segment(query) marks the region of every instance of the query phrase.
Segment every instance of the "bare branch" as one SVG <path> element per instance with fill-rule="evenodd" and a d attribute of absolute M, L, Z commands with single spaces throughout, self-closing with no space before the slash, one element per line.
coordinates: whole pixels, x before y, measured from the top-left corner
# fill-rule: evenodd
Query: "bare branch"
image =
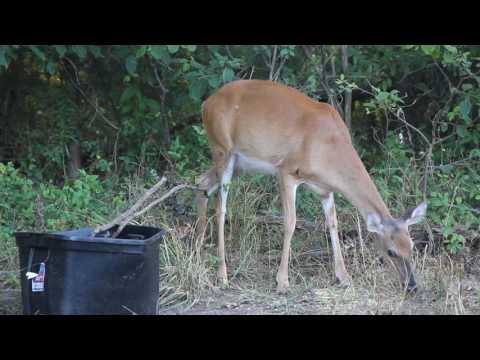
<path fill-rule="evenodd" d="M 149 61 L 154 72 L 155 77 L 157 81 L 158 85 L 161 89 L 164 96 L 168 93 L 168 90 L 163 84 L 158 73 L 158 69 L 156 65 L 153 61 L 152 57 L 149 57 Z"/>
<path fill-rule="evenodd" d="M 274 81 L 277 81 L 282 69 L 283 69 L 283 68 L 285 64 L 287 59 L 285 57 L 283 58 L 282 58 L 281 62 L 277 70 L 275 75 L 274 76 Z"/>
<path fill-rule="evenodd" d="M 98 227 L 93 231 L 92 236 L 94 236 L 98 233 L 110 229 L 116 225 L 118 225 L 118 227 L 112 236 L 112 238 L 116 238 L 120 234 L 127 224 L 135 218 L 142 215 L 177 192 L 186 188 L 200 191 L 199 187 L 186 184 L 177 185 L 159 198 L 155 200 L 143 209 L 139 210 L 141 206 L 161 188 L 166 181 L 166 177 L 162 177 L 160 181 L 147 191 L 133 206 L 123 213 L 107 224 Z"/>
<path fill-rule="evenodd" d="M 94 104 L 84 92 L 79 84 L 80 84 L 80 82 L 78 76 L 78 71 L 75 65 L 72 60 L 71 61 L 68 57 L 64 57 L 64 59 L 68 61 L 73 68 L 74 69 L 74 73 L 76 80 L 76 82 L 69 78 L 70 81 L 76 90 L 80 93 L 87 103 L 95 109 L 96 113 L 98 113 L 103 120 L 110 126 L 116 130 L 119 131 L 120 129 L 107 118 L 100 110 L 98 106 Z"/>
<path fill-rule="evenodd" d="M 452 92 L 453 86 L 452 82 L 451 81 L 438 62 L 435 59 L 434 63 L 435 65 L 441 73 L 445 79 L 448 83 L 450 92 Z"/>
<path fill-rule="evenodd" d="M 143 214 L 148 211 L 152 208 L 171 196 L 180 190 L 187 188 L 198 190 L 198 187 L 193 186 L 185 184 L 179 185 L 170 190 L 164 195 L 158 199 L 149 204 L 148 206 L 141 210 L 126 218 L 120 223 L 118 228 L 116 232 L 114 233 L 113 237 L 117 237 L 128 223 L 133 219 Z"/>
<path fill-rule="evenodd" d="M 255 67 L 256 66 L 252 65 L 252 68 L 249 79 L 251 80 L 254 72 L 255 71 Z"/>
<path fill-rule="evenodd" d="M 118 224 L 120 224 L 127 218 L 128 218 L 137 211 L 140 207 L 146 200 L 163 186 L 167 179 L 163 176 L 162 179 L 144 194 L 130 209 L 116 217 L 116 218 L 107 224 L 102 226 L 97 227 L 92 234 L 93 237 L 98 233 L 109 229 Z"/>
<path fill-rule="evenodd" d="M 273 77 L 275 66 L 277 59 L 277 49 L 278 45 L 274 45 L 274 47 L 272 57 L 269 65 L 270 71 L 269 76 L 269 80 L 273 80 Z"/>
<path fill-rule="evenodd" d="M 344 103 L 344 119 L 350 131 L 352 126 L 351 122 L 352 100 L 352 94 L 351 90 L 345 90 Z M 342 70 L 344 75 L 346 76 L 348 72 L 348 45 L 343 45 L 341 46 L 342 54 Z"/>

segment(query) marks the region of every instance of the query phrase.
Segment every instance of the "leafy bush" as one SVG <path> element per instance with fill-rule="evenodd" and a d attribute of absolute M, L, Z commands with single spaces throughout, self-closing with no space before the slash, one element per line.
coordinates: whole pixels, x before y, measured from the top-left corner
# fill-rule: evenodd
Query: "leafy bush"
<path fill-rule="evenodd" d="M 2 200 L 0 203 L 0 254 L 10 254 L 14 245 L 12 235 L 17 228 L 32 228 L 35 222 L 35 204 L 36 194 L 33 188 L 33 182 L 23 176 L 15 169 L 11 163 L 7 164 L 0 163 L 0 197 Z"/>
<path fill-rule="evenodd" d="M 0 204 L 0 252 L 3 254 L 14 249 L 13 236 L 14 231 L 56 231 L 100 224 L 107 222 L 114 212 L 125 205 L 125 194 L 121 192 L 114 192 L 107 186 L 107 182 L 101 182 L 97 176 L 88 174 L 82 169 L 79 173 L 79 177 L 74 181 L 58 187 L 52 183 L 41 183 L 38 187 L 34 186 L 33 182 L 20 173 L 11 163 L 6 164 L 0 163 L 0 196 L 3 200 Z"/>
<path fill-rule="evenodd" d="M 202 126 L 194 125 L 187 128 L 176 136 L 170 147 L 169 154 L 175 162 L 176 171 L 182 176 L 190 178 L 202 171 L 207 170 L 210 163 L 210 157 L 207 137 L 205 129 Z"/>

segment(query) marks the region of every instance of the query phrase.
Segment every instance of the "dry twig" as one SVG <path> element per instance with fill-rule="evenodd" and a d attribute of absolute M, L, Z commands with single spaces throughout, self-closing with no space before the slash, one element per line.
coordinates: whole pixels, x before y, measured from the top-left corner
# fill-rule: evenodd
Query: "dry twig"
<path fill-rule="evenodd" d="M 166 181 L 166 177 L 162 177 L 160 181 L 147 191 L 133 206 L 123 213 L 107 224 L 97 227 L 92 234 L 93 237 L 98 233 L 109 229 L 118 224 L 118 228 L 112 236 L 114 239 L 119 235 L 126 225 L 133 219 L 147 212 L 152 208 L 181 190 L 187 188 L 195 190 L 198 190 L 198 187 L 186 184 L 177 185 L 159 198 L 153 201 L 148 205 L 142 209 L 140 209 L 150 197 L 151 197 L 163 186 Z"/>

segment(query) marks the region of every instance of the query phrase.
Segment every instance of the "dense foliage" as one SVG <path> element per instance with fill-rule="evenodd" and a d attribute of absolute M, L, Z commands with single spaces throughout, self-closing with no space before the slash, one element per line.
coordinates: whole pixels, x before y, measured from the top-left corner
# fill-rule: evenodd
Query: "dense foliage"
<path fill-rule="evenodd" d="M 241 78 L 269 79 L 290 85 L 319 100 L 330 102 L 340 111 L 351 131 L 355 144 L 389 205 L 401 210 L 427 198 L 432 236 L 439 236 L 452 253 L 461 250 L 467 241 L 478 239 L 480 205 L 479 150 L 480 47 L 476 46 L 442 45 L 329 46 L 257 45 L 0 45 L 0 243 L 10 241 L 13 230 L 43 226 L 48 229 L 80 226 L 87 214 L 97 213 L 99 221 L 123 201 L 121 194 L 115 190 L 116 179 L 134 175 L 144 178 L 155 176 L 170 167 L 189 182 L 209 165 L 208 143 L 200 121 L 200 103 L 223 84 Z M 315 196 L 302 194 L 298 205 L 307 217 Z M 39 202 L 43 204 L 46 224 L 34 223 Z"/>

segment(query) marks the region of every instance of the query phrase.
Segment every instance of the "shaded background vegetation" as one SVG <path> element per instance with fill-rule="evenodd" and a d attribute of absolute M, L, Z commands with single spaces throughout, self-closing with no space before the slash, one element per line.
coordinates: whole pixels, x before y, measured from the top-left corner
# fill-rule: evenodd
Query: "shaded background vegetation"
<path fill-rule="evenodd" d="M 200 103 L 222 85 L 236 79 L 268 79 L 292 86 L 318 100 L 331 103 L 339 110 L 351 131 L 354 143 L 387 203 L 397 214 L 425 199 L 430 205 L 424 241 L 457 253 L 476 246 L 478 239 L 480 204 L 479 162 L 480 123 L 479 119 L 480 47 L 455 45 L 160 45 L 0 45 L 0 262 L 7 268 L 14 257 L 13 231 L 22 230 L 54 230 L 103 223 L 128 204 L 132 179 L 151 185 L 166 170 L 175 180 L 193 182 L 196 175 L 209 166 L 208 142 L 200 120 Z M 300 216 L 309 221 L 321 213 L 316 195 L 302 192 L 298 201 Z M 196 213 L 188 196 L 171 205 L 177 214 L 191 216 Z M 258 206 L 279 214 L 279 205 L 266 202 Z M 258 177 L 251 186 L 272 186 L 262 177 Z M 340 197 L 340 207 L 349 207 Z"/>

